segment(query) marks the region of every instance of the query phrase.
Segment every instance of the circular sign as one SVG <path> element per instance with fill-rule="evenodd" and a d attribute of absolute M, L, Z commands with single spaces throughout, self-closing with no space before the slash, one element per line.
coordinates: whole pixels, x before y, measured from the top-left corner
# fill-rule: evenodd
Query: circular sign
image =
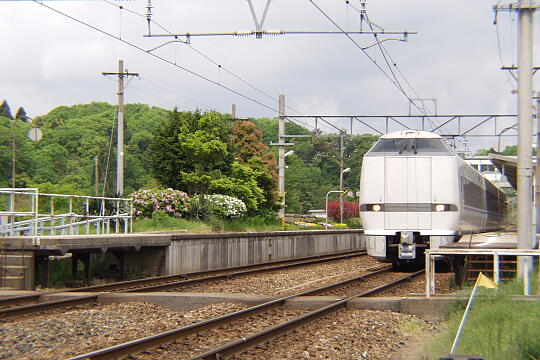
<path fill-rule="evenodd" d="M 41 140 L 43 136 L 42 131 L 38 128 L 31 128 L 28 133 L 28 136 L 30 140 L 36 142 Z"/>

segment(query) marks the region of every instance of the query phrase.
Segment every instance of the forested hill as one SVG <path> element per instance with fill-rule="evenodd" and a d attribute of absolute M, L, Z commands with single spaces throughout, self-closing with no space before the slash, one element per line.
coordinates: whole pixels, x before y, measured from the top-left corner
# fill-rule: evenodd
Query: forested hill
<path fill-rule="evenodd" d="M 100 183 L 107 178 L 106 194 L 112 195 L 116 166 L 116 131 L 111 132 L 116 116 L 116 107 L 106 103 L 96 102 L 90 104 L 58 107 L 45 115 L 34 118 L 31 123 L 10 120 L 0 116 L 0 131 L 3 135 L 0 144 L 0 159 L 3 169 L 10 169 L 0 175 L 0 186 L 7 186 L 11 181 L 11 126 L 15 124 L 17 151 L 17 186 L 37 186 L 43 191 L 75 192 L 81 194 L 94 194 L 94 158 L 98 158 Z M 168 117 L 169 110 L 138 104 L 126 104 L 125 109 L 125 164 L 125 184 L 126 194 L 152 182 L 148 153 L 148 147 L 156 130 Z M 43 139 L 36 143 L 31 142 L 25 135 L 31 127 L 40 127 L 43 133 Z M 104 186 L 100 185 L 100 194 Z M 111 133 L 113 134 L 111 147 Z"/>
<path fill-rule="evenodd" d="M 0 111 L 0 162 L 3 170 L 0 176 L 0 187 L 11 186 L 12 139 L 16 144 L 16 187 L 38 187 L 43 192 L 73 193 L 94 195 L 95 161 L 96 156 L 98 161 L 99 194 L 114 195 L 116 164 L 116 106 L 99 102 L 89 104 L 57 107 L 46 115 L 30 119 L 23 117 L 13 120 L 14 116 Z M 167 153 L 154 156 L 164 149 L 159 146 L 158 136 L 167 137 L 167 130 L 175 121 L 200 122 L 216 121 L 215 117 L 209 120 L 199 113 L 178 113 L 160 108 L 139 104 L 126 104 L 125 112 L 125 195 L 142 188 L 170 186 L 163 177 L 156 176 L 153 170 L 160 169 L 156 161 L 174 165 L 175 161 L 169 162 Z M 191 167 L 194 172 L 200 171 L 198 181 L 204 181 L 204 176 L 214 177 L 217 182 L 206 190 L 217 187 L 222 189 L 246 186 L 245 192 L 253 192 L 254 185 L 248 182 L 256 179 L 269 201 L 270 193 L 275 192 L 276 184 L 268 184 L 275 181 L 275 155 L 278 147 L 268 145 L 271 141 L 277 143 L 278 119 L 252 119 L 262 134 L 259 136 L 247 127 L 239 130 L 251 132 L 244 139 L 256 139 L 250 144 L 243 144 L 234 133 L 232 124 L 228 115 L 217 114 L 219 121 L 223 122 L 222 141 L 229 144 L 222 150 L 230 160 L 229 165 L 214 169 L 209 169 L 203 174 L 197 164 Z M 297 145 L 290 147 L 294 154 L 286 158 L 286 199 L 288 213 L 299 213 L 324 206 L 324 197 L 327 191 L 339 189 L 339 138 L 328 135 L 290 140 Z M 372 146 L 376 138 L 370 135 L 362 135 L 347 138 L 345 142 L 345 168 L 350 167 L 351 171 L 345 174 L 345 187 L 357 192 L 362 155 Z M 202 137 L 200 128 L 195 128 L 192 134 L 183 138 L 184 143 L 203 152 L 209 148 L 199 147 L 192 142 L 208 141 L 211 131 Z M 238 146 L 252 147 L 262 162 L 257 165 L 254 160 L 244 159 L 245 165 L 239 165 L 243 153 Z M 28 139 L 27 132 L 31 127 L 40 127 L 43 133 L 43 139 L 35 143 Z M 287 123 L 287 134 L 310 134 L 308 130 L 291 123 Z M 188 178 L 184 168 L 173 169 L 172 176 L 184 176 L 188 183 L 197 177 Z M 187 151 L 184 160 L 195 162 L 199 161 L 195 153 Z M 179 142 L 179 136 L 175 133 L 167 141 Z M 232 183 L 224 176 L 237 177 Z M 234 146 L 233 141 L 243 145 Z M 221 173 L 216 179 L 216 171 Z M 180 181 L 178 186 L 187 183 Z M 180 126 L 176 131 L 183 131 Z M 257 144 L 256 140 L 265 145 Z M 247 179 L 247 174 L 253 178 Z"/>

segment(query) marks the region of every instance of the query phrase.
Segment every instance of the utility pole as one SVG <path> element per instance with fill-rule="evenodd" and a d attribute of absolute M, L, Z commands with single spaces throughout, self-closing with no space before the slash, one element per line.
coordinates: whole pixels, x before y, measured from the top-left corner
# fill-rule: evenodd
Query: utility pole
<path fill-rule="evenodd" d="M 139 76 L 139 73 L 130 73 L 126 70 L 124 73 L 123 60 L 119 60 L 119 71 L 115 73 L 102 72 L 103 76 L 113 75 L 118 76 L 118 116 L 117 139 L 117 170 L 116 193 L 118 196 L 122 196 L 124 189 L 124 113 L 124 78 L 128 78 L 130 76 Z"/>
<path fill-rule="evenodd" d="M 532 116 L 532 106 L 533 82 L 532 78 L 533 40 L 533 15 L 535 10 L 534 1 L 519 0 L 519 57 L 518 80 L 519 84 L 518 93 L 518 180 L 518 249 L 531 249 L 533 237 L 532 230 L 532 159 L 531 154 L 533 127 Z M 520 257 L 518 264 L 518 276 L 526 280 L 531 278 L 532 259 L 528 257 Z M 530 293 L 530 281 L 525 282 L 525 294 Z"/>
<path fill-rule="evenodd" d="M 536 125 L 537 129 L 536 138 L 536 158 L 535 179 L 534 183 L 535 187 L 535 225 L 535 237 L 533 241 L 533 247 L 538 247 L 537 237 L 536 239 L 537 234 L 540 234 L 540 92 L 537 92 L 536 97 L 537 108 L 536 119 Z"/>
<path fill-rule="evenodd" d="M 95 195 L 96 197 L 99 196 L 99 162 L 97 154 L 94 158 L 95 174 Z"/>
<path fill-rule="evenodd" d="M 519 38 L 518 61 L 518 151 L 517 165 L 518 221 L 517 227 L 518 233 L 518 249 L 532 249 L 534 243 L 533 232 L 532 201 L 533 197 L 532 188 L 532 182 L 533 172 L 531 150 L 532 145 L 533 127 L 532 99 L 533 93 L 533 40 L 534 32 L 533 19 L 537 6 L 535 0 L 520 0 L 515 4 L 495 7 L 495 10 L 517 11 L 519 15 Z M 530 275 L 532 267 L 532 257 L 518 257 L 518 277 L 524 279 L 525 287 L 525 295 L 530 294 Z"/>
<path fill-rule="evenodd" d="M 285 123 L 286 119 L 285 110 L 285 95 L 279 95 L 279 114 L 278 137 L 278 143 L 271 142 L 270 145 L 275 146 L 279 146 L 278 155 L 278 186 L 279 196 L 281 196 L 281 207 L 278 213 L 278 217 L 280 217 L 282 221 L 284 225 L 285 207 L 285 156 L 286 158 L 285 150 L 285 146 L 291 146 L 295 143 L 286 143 L 287 136 L 285 132 Z"/>
<path fill-rule="evenodd" d="M 285 135 L 285 95 L 279 95 L 279 125 L 278 129 L 279 135 L 279 144 L 278 175 L 279 193 L 282 198 L 281 201 L 282 205 L 278 213 L 283 222 L 285 213 Z"/>
<path fill-rule="evenodd" d="M 344 155 L 344 130 L 340 131 L 340 158 L 339 162 L 340 170 L 340 223 L 343 223 L 343 208 L 344 210 L 343 201 L 343 183 L 344 173 L 343 175 L 344 167 L 343 159 Z"/>
<path fill-rule="evenodd" d="M 11 128 L 12 130 L 12 187 L 15 188 L 16 186 L 16 140 L 15 123 L 16 119 L 13 119 Z"/>

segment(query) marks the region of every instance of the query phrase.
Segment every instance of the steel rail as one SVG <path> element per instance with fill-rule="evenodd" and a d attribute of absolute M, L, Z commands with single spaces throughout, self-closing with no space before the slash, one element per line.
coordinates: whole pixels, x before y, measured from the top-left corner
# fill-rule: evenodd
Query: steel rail
<path fill-rule="evenodd" d="M 69 360 L 109 359 L 125 357 L 134 354 L 153 348 L 202 331 L 218 327 L 225 324 L 261 313 L 283 305 L 289 300 L 296 297 L 309 295 L 314 291 L 310 290 L 277 299 L 219 317 L 150 336 L 110 347 L 74 357 Z M 388 270 L 384 269 L 359 276 L 355 279 L 371 277 Z"/>
<path fill-rule="evenodd" d="M 143 286 L 147 284 L 153 284 L 164 281 L 174 281 L 180 279 L 184 280 L 194 276 L 200 276 L 217 272 L 240 270 L 241 269 L 265 266 L 290 262 L 314 259 L 334 259 L 346 258 L 352 256 L 358 256 L 367 254 L 365 250 L 351 250 L 337 253 L 311 256 L 295 259 L 279 260 L 258 264 L 245 265 L 229 268 L 223 268 L 186 273 L 146 278 L 117 282 L 109 284 L 89 286 L 85 287 L 59 290 L 50 291 L 33 294 L 12 296 L 0 299 L 0 306 L 8 306 L 13 304 L 17 304 L 29 302 L 38 302 L 40 297 L 47 295 L 68 292 L 103 292 L 125 288 L 131 286 Z"/>
<path fill-rule="evenodd" d="M 141 292 L 146 292 L 156 290 L 162 290 L 181 287 L 224 279 L 230 279 L 237 276 L 241 276 L 256 273 L 280 270 L 288 268 L 325 262 L 349 258 L 355 256 L 365 255 L 365 251 L 357 251 L 335 256 L 331 256 L 282 265 L 255 269 L 212 276 L 148 286 L 141 288 L 137 288 L 117 291 L 122 293 Z M 68 299 L 48 301 L 40 303 L 3 309 L 0 309 L 0 319 L 6 319 L 27 314 L 84 303 L 89 303 L 96 302 L 102 293 L 98 293 L 90 295 L 84 295 Z M 141 279 L 125 282 L 91 287 L 87 287 L 86 290 L 90 289 L 113 290 L 113 286 L 125 288 L 126 284 L 140 286 L 146 279 Z M 62 292 L 63 291 L 56 291 L 45 294 L 39 294 L 39 296 Z M 155 281 L 164 278 L 151 278 L 154 284 Z M 21 298 L 25 298 L 36 295 L 26 295 Z M 12 297 L 5 300 L 15 301 Z M 80 288 L 76 291 L 81 292 L 83 288 Z M 277 261 L 277 263 L 285 262 L 287 261 Z M 194 274 L 206 273 L 204 272 L 199 272 Z M 179 275 L 175 275 L 171 277 L 176 277 Z M 209 272 L 215 272 L 215 270 Z"/>
<path fill-rule="evenodd" d="M 237 277 L 259 273 L 286 269 L 295 267 L 308 265 L 347 258 L 353 256 L 360 256 L 358 255 L 346 255 L 330 258 L 311 260 L 265 268 L 261 268 L 224 274 L 206 277 L 161 284 L 147 286 L 143 288 L 138 288 L 121 291 L 124 292 L 145 292 L 161 290 L 173 289 L 178 287 L 182 287 L 190 285 L 205 283 L 218 280 L 229 279 Z M 364 253 L 360 254 L 364 256 Z"/>
<path fill-rule="evenodd" d="M 316 289 L 305 292 L 303 296 L 311 296 L 323 294 L 341 288 L 363 281 L 365 278 L 361 276 L 356 278 L 346 280 L 333 284 L 332 284 Z M 380 274 L 392 269 L 392 265 L 384 265 L 374 269 L 372 273 L 369 274 L 373 275 Z"/>
<path fill-rule="evenodd" d="M 84 304 L 97 302 L 98 299 L 101 293 L 94 293 L 96 294 L 88 295 L 78 296 L 74 298 L 65 299 L 61 300 L 49 301 L 41 303 L 2 309 L 0 311 L 0 320 L 4 320 L 10 318 L 25 315 L 42 311 L 49 310 L 57 308 L 62 308 L 68 306 Z"/>
<path fill-rule="evenodd" d="M 357 298 L 367 296 L 409 280 L 424 273 L 424 270 L 422 270 L 400 278 L 375 288 L 336 302 L 298 317 L 269 328 L 263 330 L 259 332 L 218 347 L 211 350 L 190 358 L 189 360 L 203 359 L 208 360 L 217 360 L 221 359 L 225 356 L 236 354 L 248 349 L 254 346 L 265 342 L 298 327 L 323 317 L 329 314 L 345 308 L 348 302 Z"/>

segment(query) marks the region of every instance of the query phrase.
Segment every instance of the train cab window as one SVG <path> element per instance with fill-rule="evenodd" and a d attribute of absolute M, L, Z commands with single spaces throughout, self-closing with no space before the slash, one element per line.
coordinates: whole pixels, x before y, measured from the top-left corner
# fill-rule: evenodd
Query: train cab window
<path fill-rule="evenodd" d="M 396 138 L 392 139 L 380 139 L 370 151 L 367 155 L 375 156 L 390 155 L 405 155 L 409 156 L 414 155 L 453 155 L 452 151 L 446 143 L 441 139 L 419 138 Z"/>

